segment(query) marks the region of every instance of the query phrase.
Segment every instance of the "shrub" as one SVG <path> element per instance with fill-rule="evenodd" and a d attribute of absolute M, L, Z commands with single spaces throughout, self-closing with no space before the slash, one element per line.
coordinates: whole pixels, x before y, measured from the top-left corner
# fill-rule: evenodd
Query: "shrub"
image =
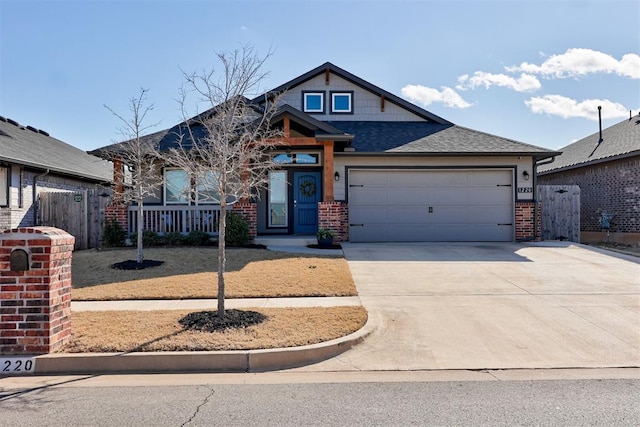
<path fill-rule="evenodd" d="M 181 234 L 182 233 L 176 232 L 169 232 L 171 233 L 166 233 L 163 238 L 164 243 L 165 245 L 174 246 L 183 245 L 181 244 L 185 243 L 186 237 Z"/>
<path fill-rule="evenodd" d="M 143 243 L 143 247 L 148 247 L 162 245 L 163 241 L 162 237 L 155 232 L 150 230 L 144 230 L 142 238 Z M 137 233 L 133 233 L 131 236 L 131 240 L 136 246 L 137 242 Z"/>
<path fill-rule="evenodd" d="M 230 246 L 243 246 L 249 244 L 249 224 L 244 216 L 236 212 L 228 212 L 226 219 L 226 226 L 225 243 Z"/>
<path fill-rule="evenodd" d="M 203 246 L 207 245 L 210 241 L 210 237 L 208 233 L 201 231 L 194 230 L 189 233 L 184 239 L 185 244 L 188 244 L 194 246 Z"/>
<path fill-rule="evenodd" d="M 124 246 L 126 235 L 124 228 L 114 219 L 108 219 L 104 221 L 103 228 L 103 241 L 105 246 L 109 247 L 113 247 Z"/>

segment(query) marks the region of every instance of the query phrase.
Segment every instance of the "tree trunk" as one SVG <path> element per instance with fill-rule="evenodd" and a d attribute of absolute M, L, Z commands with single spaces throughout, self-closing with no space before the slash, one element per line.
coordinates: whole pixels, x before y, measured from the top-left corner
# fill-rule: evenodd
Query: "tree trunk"
<path fill-rule="evenodd" d="M 142 200 L 138 200 L 137 213 L 137 263 L 142 265 L 143 261 L 143 230 L 144 226 L 143 221 L 143 204 Z"/>
<path fill-rule="evenodd" d="M 217 316 L 220 320 L 224 318 L 225 304 L 225 289 L 224 274 L 226 266 L 226 255 L 225 251 L 226 247 L 225 243 L 226 227 L 226 201 L 221 200 L 220 209 L 220 213 L 218 231 L 218 277 L 218 290 L 217 301 L 218 307 L 217 312 Z"/>

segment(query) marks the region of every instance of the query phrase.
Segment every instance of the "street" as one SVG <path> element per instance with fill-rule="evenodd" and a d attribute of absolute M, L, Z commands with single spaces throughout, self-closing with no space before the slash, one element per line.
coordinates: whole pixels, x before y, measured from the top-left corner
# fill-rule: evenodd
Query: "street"
<path fill-rule="evenodd" d="M 635 369 L 632 376 L 615 379 L 516 380 L 481 380 L 492 376 L 487 373 L 467 372 L 465 380 L 463 373 L 438 374 L 442 379 L 427 373 L 367 373 L 362 376 L 339 373 L 316 374 L 288 373 L 216 375 L 162 376 L 156 381 L 153 376 L 89 377 L 52 377 L 49 384 L 28 390 L 3 386 L 17 381 L 7 378 L 0 380 L 0 426 L 50 426 L 164 426 L 261 425 L 265 426 L 338 425 L 493 425 L 560 425 L 567 426 L 600 425 L 605 426 L 640 425 L 640 382 Z M 537 376 L 533 370 L 529 377 Z"/>

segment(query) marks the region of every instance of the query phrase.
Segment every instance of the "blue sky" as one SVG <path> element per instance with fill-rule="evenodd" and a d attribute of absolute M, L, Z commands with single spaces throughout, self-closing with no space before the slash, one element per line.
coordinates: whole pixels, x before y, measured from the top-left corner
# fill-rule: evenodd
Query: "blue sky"
<path fill-rule="evenodd" d="M 161 122 L 156 131 L 173 125 L 182 118 L 176 98 L 183 79 L 180 69 L 190 72 L 212 68 L 215 53 L 236 49 L 249 42 L 262 54 L 273 51 L 264 68 L 271 74 L 263 81 L 263 89 L 273 88 L 327 61 L 459 125 L 555 150 L 598 131 L 597 106 L 601 104 L 605 128 L 640 112 L 640 1 L 578 1 L 550 0 L 526 1 L 451 0 L 447 1 L 244 1 L 148 0 L 126 1 L 0 0 L 0 115 L 47 131 L 53 136 L 86 151 L 118 141 L 120 123 L 103 104 L 126 116 L 129 99 L 143 87 L 149 89 L 149 100 L 155 107 L 147 123 Z"/>

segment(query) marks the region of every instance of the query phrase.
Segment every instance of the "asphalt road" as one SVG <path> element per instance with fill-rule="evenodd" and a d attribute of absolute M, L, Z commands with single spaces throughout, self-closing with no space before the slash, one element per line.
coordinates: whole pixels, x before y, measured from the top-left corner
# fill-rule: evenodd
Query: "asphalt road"
<path fill-rule="evenodd" d="M 76 386 L 71 382 L 62 387 L 45 387 L 29 391 L 0 393 L 0 426 L 217 426 L 331 426 L 374 425 L 485 426 L 546 425 L 579 426 L 640 426 L 640 379 L 591 380 L 400 382 L 266 384 L 212 384 L 145 386 Z"/>

